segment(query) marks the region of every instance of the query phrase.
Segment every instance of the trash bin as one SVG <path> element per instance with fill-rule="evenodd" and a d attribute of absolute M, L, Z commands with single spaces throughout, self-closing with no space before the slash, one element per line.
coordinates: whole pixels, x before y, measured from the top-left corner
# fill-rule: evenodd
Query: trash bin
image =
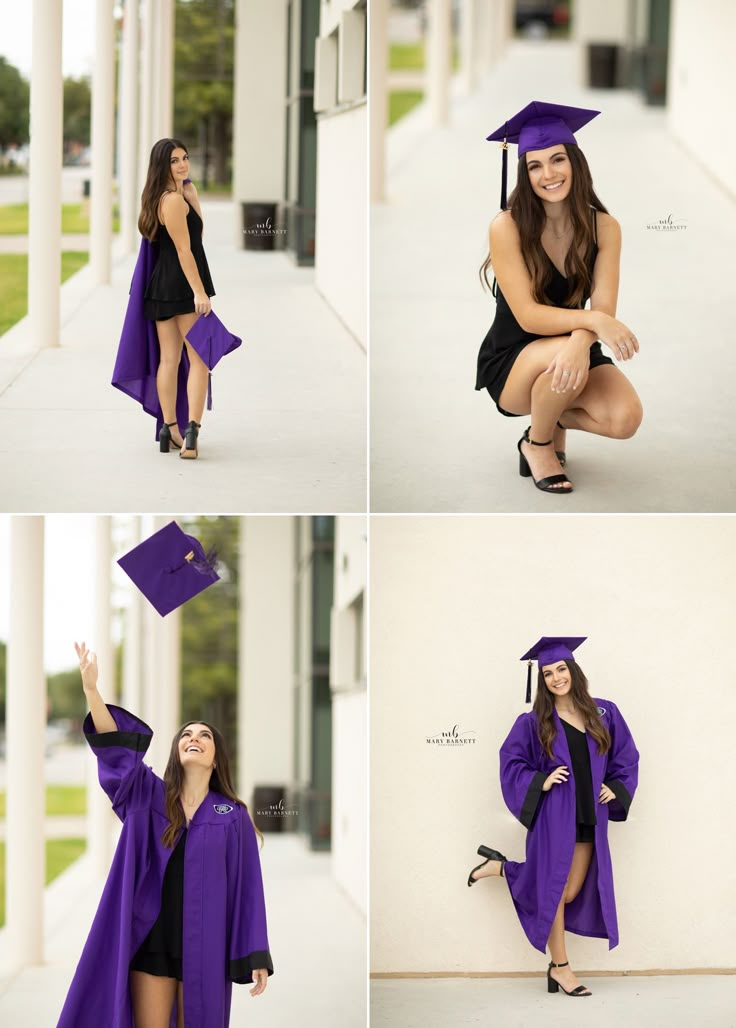
<path fill-rule="evenodd" d="M 276 233 L 275 229 L 276 213 L 276 203 L 268 202 L 242 202 L 242 216 L 244 239 L 244 248 L 248 250 L 273 250 Z"/>
<path fill-rule="evenodd" d="M 283 832 L 284 817 L 278 810 L 283 810 L 283 804 L 285 796 L 285 786 L 255 785 L 253 796 L 253 821 L 262 832 Z"/>
<path fill-rule="evenodd" d="M 617 80 L 618 56 L 618 46 L 609 44 L 588 44 L 588 87 L 593 88 L 615 88 Z"/>
<path fill-rule="evenodd" d="M 86 178 L 83 181 L 83 198 L 90 198 L 90 192 L 91 180 Z"/>

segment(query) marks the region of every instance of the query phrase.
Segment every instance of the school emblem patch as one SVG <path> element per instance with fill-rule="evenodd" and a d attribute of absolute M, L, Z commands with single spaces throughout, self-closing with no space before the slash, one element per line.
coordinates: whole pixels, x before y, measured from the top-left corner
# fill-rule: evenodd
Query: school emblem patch
<path fill-rule="evenodd" d="M 215 812 L 219 814 L 225 814 L 231 812 L 234 808 L 226 804 L 218 804 L 214 806 Z"/>
<path fill-rule="evenodd" d="M 600 706 L 597 708 L 599 715 L 603 715 L 606 713 L 606 709 Z"/>

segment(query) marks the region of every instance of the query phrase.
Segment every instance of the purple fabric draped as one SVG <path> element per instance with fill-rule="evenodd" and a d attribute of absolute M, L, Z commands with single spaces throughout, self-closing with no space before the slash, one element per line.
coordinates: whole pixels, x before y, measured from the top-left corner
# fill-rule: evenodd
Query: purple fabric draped
<path fill-rule="evenodd" d="M 500 773 L 502 794 L 509 809 L 527 829 L 525 862 L 508 861 L 503 870 L 522 927 L 531 944 L 543 954 L 568 875 L 575 846 L 576 803 L 572 763 L 564 729 L 556 711 L 552 714 L 558 731 L 553 743 L 553 760 L 548 758 L 539 740 L 535 712 L 520 714 L 500 750 Z M 639 755 L 630 732 L 616 705 L 607 700 L 595 699 L 603 723 L 611 735 L 612 743 L 608 754 L 599 755 L 596 741 L 588 734 L 587 739 L 596 809 L 595 841 L 590 867 L 578 896 L 565 907 L 565 929 L 579 935 L 609 939 L 609 950 L 619 942 L 611 860 L 607 834 L 609 821 L 625 821 L 637 787 Z M 561 764 L 571 769 L 567 782 L 556 784 L 546 793 L 541 788 L 548 775 Z M 597 802 L 602 783 L 612 789 L 616 797 L 607 804 Z"/>
<path fill-rule="evenodd" d="M 156 419 L 155 439 L 158 439 L 163 419 L 156 386 L 156 375 L 160 358 L 160 352 L 155 323 L 144 317 L 144 295 L 157 259 L 158 248 L 143 236 L 132 279 L 129 300 L 119 343 L 111 384 L 139 402 L 145 411 Z M 183 435 L 188 422 L 187 380 L 190 362 L 184 346 L 178 370 L 176 416 L 180 431 Z"/>
<path fill-rule="evenodd" d="M 129 963 L 159 915 L 164 872 L 173 850 L 164 847 L 160 839 L 167 825 L 164 782 L 142 761 L 153 734 L 146 724 L 120 707 L 107 705 L 119 730 L 97 735 L 89 713 L 83 726 L 86 737 L 97 758 L 99 781 L 124 825 L 100 902 L 56 1028 L 134 1028 L 129 982 Z M 253 969 L 264 968 L 274 973 L 268 945 L 264 895 L 256 834 L 246 809 L 219 793 L 210 790 L 190 822 L 185 852 L 183 937 L 184 1023 L 202 1028 L 228 1028 L 233 982 L 251 983 Z M 171 1012 L 170 1028 L 176 1028 L 176 1011 Z"/>

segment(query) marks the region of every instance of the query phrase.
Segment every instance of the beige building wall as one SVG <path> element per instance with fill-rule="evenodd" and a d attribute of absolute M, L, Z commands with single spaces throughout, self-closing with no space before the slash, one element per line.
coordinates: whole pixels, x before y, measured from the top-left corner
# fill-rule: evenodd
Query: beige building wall
<path fill-rule="evenodd" d="M 365 87 L 366 41 L 365 5 L 356 0 L 322 2 L 320 16 L 320 36 L 316 42 L 315 105 L 317 120 L 317 153 L 315 271 L 315 286 L 363 347 L 367 346 L 367 265 L 368 117 Z"/>
<path fill-rule="evenodd" d="M 233 244 L 239 249 L 243 247 L 240 202 L 282 202 L 284 194 L 285 130 L 286 119 L 285 102 L 287 16 L 286 0 L 236 0 L 236 37 L 233 128 L 233 198 L 236 208 L 233 230 Z"/>
<path fill-rule="evenodd" d="M 733 97 L 736 93 L 736 64 L 733 59 L 733 43 L 736 38 L 736 5 L 728 0 L 704 0 L 700 3 L 674 2 L 671 9 L 670 44 L 668 72 L 668 123 L 672 132 L 685 149 L 692 154 L 731 195 L 736 194 L 732 170 L 736 161 L 736 138 L 732 131 L 724 131 L 724 126 L 733 124 Z"/>
<path fill-rule="evenodd" d="M 498 517 L 373 517 L 371 525 L 371 927 L 373 972 L 484 972 L 539 971 L 542 958 L 524 937 L 504 879 L 484 880 L 469 890 L 466 881 L 480 842 L 498 849 L 510 859 L 524 860 L 525 831 L 504 805 L 499 786 L 499 748 L 524 704 L 526 666 L 518 657 L 542 635 L 588 635 L 578 654 L 594 696 L 615 701 L 630 727 L 641 755 L 640 782 L 628 822 L 609 825 L 621 944 L 609 952 L 607 941 L 567 935 L 570 957 L 576 967 L 607 970 L 736 968 L 732 913 L 736 906 L 736 869 L 728 808 L 736 717 L 736 677 L 731 650 L 736 613 L 736 523 L 729 517 L 547 515 Z M 427 744 L 427 737 L 454 729 L 473 742 L 461 745 Z"/>
<path fill-rule="evenodd" d="M 367 734 L 367 672 L 365 598 L 367 578 L 367 522 L 365 516 L 337 516 L 335 527 L 335 572 L 332 616 L 330 681 L 332 697 L 333 738 L 332 849 L 333 872 L 336 880 L 361 910 L 367 914 L 367 777 L 368 757 Z"/>

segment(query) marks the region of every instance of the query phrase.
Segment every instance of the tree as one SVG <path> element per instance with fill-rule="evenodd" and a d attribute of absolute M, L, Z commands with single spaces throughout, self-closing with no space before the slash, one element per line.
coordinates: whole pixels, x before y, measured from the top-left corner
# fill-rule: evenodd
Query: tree
<path fill-rule="evenodd" d="M 23 145 L 29 141 L 29 105 L 30 89 L 29 84 L 17 68 L 7 62 L 5 57 L 0 56 L 0 149 L 4 149 L 11 145 Z"/>
<path fill-rule="evenodd" d="M 181 522 L 184 530 L 196 536 L 207 552 L 213 546 L 217 552 L 220 581 L 188 601 L 182 612 L 182 720 L 202 718 L 216 725 L 224 734 L 233 762 L 237 751 L 237 728 L 238 586 L 238 518 L 230 516 L 200 517 L 191 522 Z"/>
<path fill-rule="evenodd" d="M 178 0 L 176 7 L 175 50 L 175 106 L 174 113 L 175 135 L 201 151 L 203 162 L 203 185 L 207 185 L 210 155 L 214 163 L 214 181 L 225 185 L 230 180 L 228 162 L 231 150 L 232 136 L 235 20 L 234 15 L 234 0 Z"/>

